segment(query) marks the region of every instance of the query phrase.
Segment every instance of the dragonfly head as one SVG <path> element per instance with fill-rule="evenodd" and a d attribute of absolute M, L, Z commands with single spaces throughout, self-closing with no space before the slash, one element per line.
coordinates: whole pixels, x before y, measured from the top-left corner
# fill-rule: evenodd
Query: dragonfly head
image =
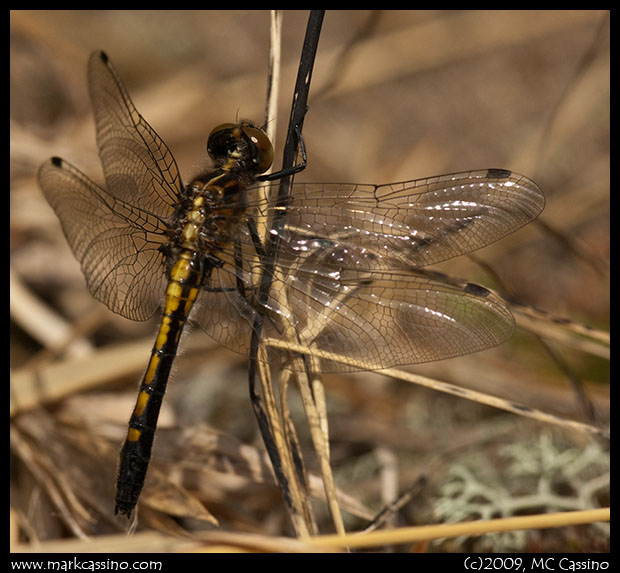
<path fill-rule="evenodd" d="M 217 167 L 226 169 L 241 168 L 248 170 L 254 174 L 261 174 L 268 170 L 273 161 L 274 155 L 272 144 L 264 131 L 248 122 L 242 122 L 237 124 L 227 123 L 219 125 L 212 130 L 207 141 L 207 151 Z"/>

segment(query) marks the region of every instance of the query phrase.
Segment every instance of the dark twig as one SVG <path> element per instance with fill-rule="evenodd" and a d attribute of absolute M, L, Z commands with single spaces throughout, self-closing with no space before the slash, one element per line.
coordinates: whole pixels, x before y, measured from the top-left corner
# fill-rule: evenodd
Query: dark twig
<path fill-rule="evenodd" d="M 324 12 L 323 10 L 313 10 L 310 14 L 300 61 L 283 157 L 282 172 L 293 171 L 304 118 L 306 112 L 310 83 Z M 261 398 L 256 388 L 256 380 L 259 342 L 262 330 L 263 318 L 258 312 L 254 319 L 249 362 L 249 387 L 252 404 L 266 448 L 271 460 L 283 497 L 289 508 L 293 506 L 287 478 L 282 471 L 282 464 Z M 285 211 L 277 208 L 272 224 L 272 232 L 267 234 L 265 249 L 265 264 L 258 291 L 258 308 L 265 306 L 268 301 L 279 244 L 279 234 L 284 224 Z M 277 205 L 281 207 L 287 205 L 291 183 L 291 176 L 286 176 L 281 179 L 278 194 Z"/>

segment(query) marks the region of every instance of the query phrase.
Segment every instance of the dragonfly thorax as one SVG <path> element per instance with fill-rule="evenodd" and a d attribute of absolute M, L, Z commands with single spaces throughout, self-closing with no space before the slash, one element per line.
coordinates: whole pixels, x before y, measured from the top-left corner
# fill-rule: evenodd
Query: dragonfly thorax
<path fill-rule="evenodd" d="M 220 168 L 196 177 L 184 190 L 184 197 L 178 206 L 175 219 L 169 227 L 170 247 L 165 252 L 168 269 L 181 252 L 203 253 L 208 258 L 217 257 L 216 253 L 228 247 L 236 231 L 246 207 L 245 193 L 247 187 L 235 171 Z"/>

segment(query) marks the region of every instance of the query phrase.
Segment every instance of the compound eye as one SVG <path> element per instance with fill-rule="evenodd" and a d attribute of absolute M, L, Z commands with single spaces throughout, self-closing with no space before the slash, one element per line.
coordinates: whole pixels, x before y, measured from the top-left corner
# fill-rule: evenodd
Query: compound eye
<path fill-rule="evenodd" d="M 271 143 L 265 132 L 260 128 L 248 126 L 243 126 L 243 130 L 246 136 L 251 140 L 255 147 L 256 151 L 256 160 L 255 158 L 258 173 L 263 173 L 271 167 L 274 157 L 274 151 Z"/>
<path fill-rule="evenodd" d="M 234 145 L 234 140 L 232 131 L 237 127 L 236 124 L 230 123 L 225 123 L 219 125 L 212 129 L 207 140 L 207 152 L 212 159 L 225 158 Z"/>

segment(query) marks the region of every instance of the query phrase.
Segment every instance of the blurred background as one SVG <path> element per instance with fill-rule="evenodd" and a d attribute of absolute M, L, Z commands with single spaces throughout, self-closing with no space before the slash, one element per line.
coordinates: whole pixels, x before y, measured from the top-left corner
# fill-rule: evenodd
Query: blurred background
<path fill-rule="evenodd" d="M 116 459 L 157 323 L 132 323 L 108 312 L 90 296 L 56 219 L 35 182 L 38 166 L 54 154 L 67 159 L 98 181 L 102 179 L 86 82 L 86 62 L 93 49 L 106 50 L 138 109 L 172 150 L 186 182 L 206 165 L 205 140 L 214 125 L 244 117 L 263 123 L 269 46 L 269 11 L 24 11 L 11 10 L 10 77 L 10 189 L 12 428 L 14 459 L 11 487 L 15 544 L 121 530 L 111 515 Z M 521 303 L 606 331 L 609 320 L 609 14 L 605 11 L 346 11 L 326 12 L 304 128 L 309 165 L 297 181 L 383 183 L 488 167 L 512 169 L 538 182 L 548 201 L 540 221 L 477 253 L 502 281 L 464 257 L 442 265 L 442 271 L 507 292 Z M 528 465 L 522 457 L 554 447 L 559 459 L 572 455 L 576 463 L 594 447 L 592 438 L 552 430 L 545 425 L 374 374 L 325 377 L 336 483 L 365 509 L 350 501 L 346 525 L 357 530 L 384 504 L 416 483 L 412 500 L 393 517 L 395 525 L 481 518 L 506 496 L 516 499 L 539 486 L 541 477 L 513 471 Z M 279 496 L 264 466 L 260 477 L 225 465 L 248 446 L 259 459 L 262 448 L 247 394 L 247 365 L 244 358 L 215 347 L 197 330 L 185 339 L 185 350 L 176 364 L 155 449 L 155 468 L 197 494 L 224 530 L 286 535 L 291 533 Z M 414 371 L 573 419 L 604 424 L 608 411 L 608 365 L 601 353 L 556 345 L 560 366 L 532 335 L 520 331 L 509 344 L 471 356 L 410 368 Z M 576 550 L 605 550 L 607 532 L 591 526 L 553 533 L 437 544 L 429 550 L 494 549 L 547 550 L 573 543 Z M 277 119 L 276 167 L 280 158 L 308 12 L 284 10 L 281 89 Z M 604 447 L 583 475 L 559 478 L 568 503 L 606 468 Z M 454 485 L 471 479 L 497 497 L 479 505 L 454 494 Z M 583 382 L 597 417 L 579 400 L 565 373 Z M 61 367 L 59 378 L 73 385 L 42 399 L 36 384 L 54 385 Z M 515 505 L 515 514 L 554 509 L 542 498 L 537 507 Z M 164 530 L 171 523 L 149 518 L 145 509 L 140 525 Z M 605 504 L 604 487 L 592 495 L 592 505 Z M 153 499 L 153 511 L 167 512 L 165 501 Z M 485 476 L 462 470 L 469 459 Z M 194 520 L 212 528 L 213 521 L 201 514 Z M 206 437 L 218 435 L 217 448 Z M 183 468 L 188 457 L 196 466 Z"/>

